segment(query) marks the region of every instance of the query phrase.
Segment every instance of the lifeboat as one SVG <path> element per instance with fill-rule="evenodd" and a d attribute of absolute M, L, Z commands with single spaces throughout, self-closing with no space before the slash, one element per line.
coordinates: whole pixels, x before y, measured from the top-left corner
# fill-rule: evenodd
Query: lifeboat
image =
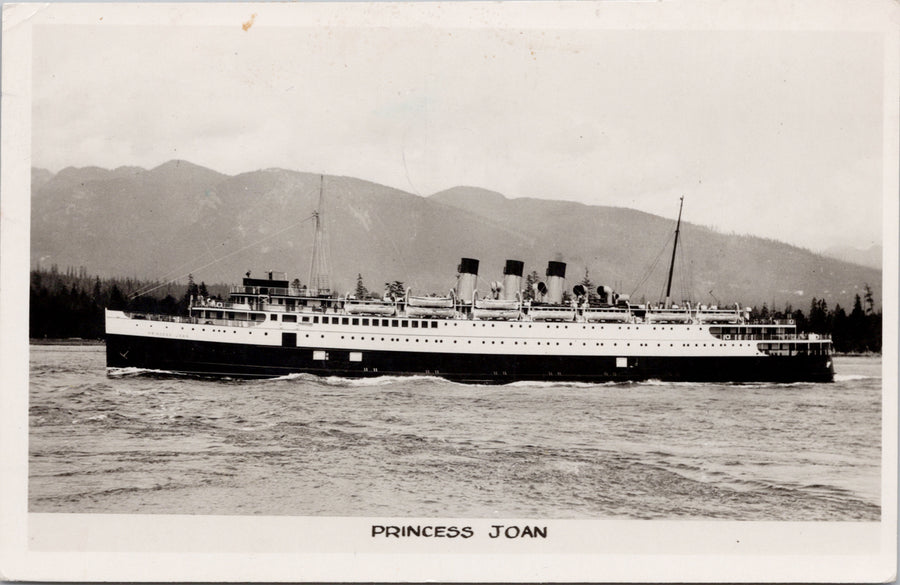
<path fill-rule="evenodd" d="M 407 307 L 430 308 L 447 308 L 452 309 L 455 303 L 453 297 L 447 297 L 427 296 L 423 297 L 419 296 L 408 296 L 406 301 Z"/>
<path fill-rule="evenodd" d="M 689 323 L 693 321 L 693 316 L 689 311 L 678 309 L 656 309 L 652 310 L 648 310 L 646 314 L 645 321 L 649 323 L 654 322 L 681 323 Z"/>
<path fill-rule="evenodd" d="M 451 307 L 427 307 L 411 305 L 407 305 L 406 309 L 406 313 L 408 316 L 419 317 L 430 317 L 451 318 L 456 315 L 455 309 Z"/>
<path fill-rule="evenodd" d="M 369 315 L 393 315 L 395 312 L 395 304 L 382 301 L 347 301 L 344 305 L 344 309 L 348 314 Z"/>
<path fill-rule="evenodd" d="M 475 309 L 492 310 L 513 310 L 518 311 L 519 307 L 519 303 L 517 300 L 493 299 L 486 298 L 484 299 L 479 299 L 475 301 Z"/>
<path fill-rule="evenodd" d="M 538 307 L 532 306 L 528 312 L 533 321 L 573 321 L 576 313 L 574 308 L 562 306 L 548 307 Z"/>
<path fill-rule="evenodd" d="M 730 311 L 704 312 L 697 312 L 697 318 L 700 323 L 736 323 L 740 320 L 740 316 L 736 312 Z"/>
<path fill-rule="evenodd" d="M 632 316 L 629 310 L 625 309 L 617 309 L 611 307 L 607 308 L 589 309 L 584 309 L 583 314 L 585 321 L 590 322 L 627 322 L 631 320 Z"/>
<path fill-rule="evenodd" d="M 484 320 L 513 320 L 518 318 L 520 314 L 520 303 L 516 300 L 484 298 L 475 300 L 472 312 L 473 317 Z"/>
<path fill-rule="evenodd" d="M 514 320 L 518 319 L 520 312 L 517 310 L 489 309 L 483 309 L 473 308 L 472 313 L 474 318 L 482 320 Z"/>

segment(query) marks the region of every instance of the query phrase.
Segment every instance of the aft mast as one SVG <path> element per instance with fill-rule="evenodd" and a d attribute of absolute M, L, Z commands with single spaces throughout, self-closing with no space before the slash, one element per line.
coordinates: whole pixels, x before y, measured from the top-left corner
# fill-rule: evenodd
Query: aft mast
<path fill-rule="evenodd" d="M 330 295 L 330 274 L 328 242 L 325 231 L 324 216 L 324 175 L 320 175 L 320 189 L 318 205 L 313 214 L 315 225 L 315 236 L 308 282 L 311 296 Z"/>
<path fill-rule="evenodd" d="M 671 301 L 670 294 L 677 248 L 683 204 L 683 195 L 680 199 L 679 211 L 677 220 L 673 250 L 668 275 L 665 299 L 665 308 L 671 308 Z"/>

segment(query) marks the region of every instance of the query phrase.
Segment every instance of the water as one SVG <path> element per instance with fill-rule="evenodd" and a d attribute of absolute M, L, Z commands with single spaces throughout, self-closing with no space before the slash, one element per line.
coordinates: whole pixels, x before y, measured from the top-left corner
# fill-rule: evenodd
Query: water
<path fill-rule="evenodd" d="M 469 386 L 433 378 L 323 379 L 302 375 L 267 381 L 224 381 L 177 378 L 123 370 L 107 377 L 102 346 L 31 346 L 29 507 L 31 512 L 66 512 L 363 516 L 730 519 L 743 520 L 878 520 L 880 515 L 881 358 L 837 358 L 835 384 L 745 385 L 673 383 L 584 384 L 521 383 L 504 386 Z"/>

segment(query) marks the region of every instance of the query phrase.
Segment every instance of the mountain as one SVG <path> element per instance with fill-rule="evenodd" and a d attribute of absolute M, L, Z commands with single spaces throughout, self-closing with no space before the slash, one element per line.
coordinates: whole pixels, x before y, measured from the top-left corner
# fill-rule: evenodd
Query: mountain
<path fill-rule="evenodd" d="M 822 254 L 828 257 L 833 258 L 847 262 L 881 270 L 882 264 L 883 247 L 880 245 L 874 245 L 866 249 L 862 249 L 846 246 L 832 246 L 823 251 Z"/>
<path fill-rule="evenodd" d="M 38 191 L 48 182 L 52 179 L 54 175 L 51 171 L 40 168 L 32 168 L 31 173 L 31 184 L 33 192 Z"/>
<path fill-rule="evenodd" d="M 184 161 L 173 161 L 149 170 L 132 167 L 65 169 L 51 176 L 35 168 L 32 189 L 32 265 L 82 266 L 97 274 L 185 280 L 190 271 L 198 282 L 237 282 L 245 271 L 283 270 L 306 283 L 314 233 L 312 218 L 322 185 L 326 196 L 323 217 L 330 244 L 333 288 L 343 293 L 353 289 L 359 273 L 370 290 L 379 292 L 386 281 L 401 280 L 418 292 L 444 292 L 453 286 L 460 256 L 481 259 L 480 282 L 484 290 L 491 280 L 500 280 L 505 258 L 524 260 L 527 272 L 543 273 L 549 259 L 567 261 L 569 287 L 583 278 L 587 269 L 593 283 L 612 285 L 636 299 L 657 300 L 663 291 L 675 222 L 651 214 L 623 208 L 525 198 L 509 199 L 501 194 L 473 187 L 457 187 L 426 198 L 355 178 L 320 175 L 270 168 L 231 177 Z M 880 299 L 881 271 L 833 259 L 773 240 L 724 234 L 683 222 L 673 296 L 678 299 L 689 293 L 699 302 L 775 303 L 779 308 L 788 302 L 806 311 L 813 296 L 848 305 L 867 282 Z"/>

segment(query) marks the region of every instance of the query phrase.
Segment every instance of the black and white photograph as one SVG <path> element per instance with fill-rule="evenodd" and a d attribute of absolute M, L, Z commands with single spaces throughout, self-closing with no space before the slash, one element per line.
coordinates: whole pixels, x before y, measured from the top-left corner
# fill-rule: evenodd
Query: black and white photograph
<path fill-rule="evenodd" d="M 286 4 L 21 4 L 4 6 L 0 312 L 3 489 L 0 507 L 1 574 L 10 578 L 55 580 L 442 581 L 888 581 L 896 578 L 899 9 L 885 2 L 534 2 L 318 2 Z"/>

